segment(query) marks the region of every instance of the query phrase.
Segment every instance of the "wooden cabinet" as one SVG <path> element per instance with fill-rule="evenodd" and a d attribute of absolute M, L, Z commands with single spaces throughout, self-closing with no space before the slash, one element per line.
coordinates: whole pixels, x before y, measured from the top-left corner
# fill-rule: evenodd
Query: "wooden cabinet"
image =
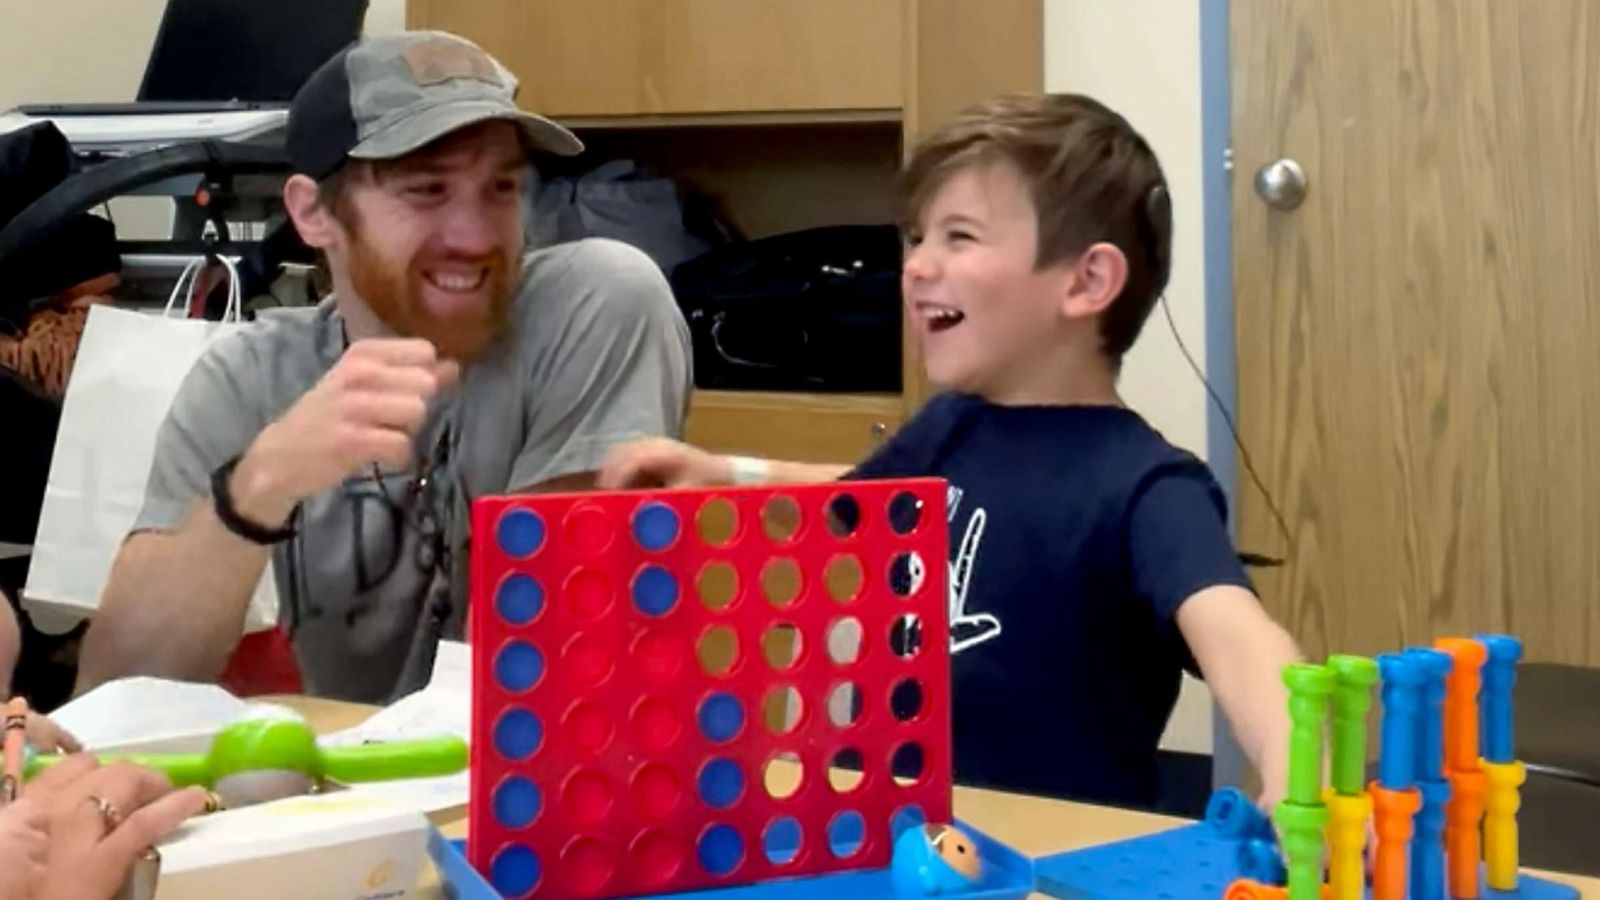
<path fill-rule="evenodd" d="M 707 0 L 411 0 L 428 24 L 474 39 L 514 70 L 523 84 L 521 99 L 531 107 L 553 116 L 597 116 L 879 109 L 899 109 L 902 95 L 901 0 Z"/>
<path fill-rule="evenodd" d="M 760 392 L 698 391 L 695 396 L 687 428 L 689 442 L 731 453 L 774 456 L 795 461 L 849 463 L 862 459 L 885 440 L 902 423 L 903 399 L 897 395 L 795 394 Z"/>
<path fill-rule="evenodd" d="M 409 0 L 408 25 L 456 32 L 480 43 L 518 75 L 523 106 L 561 120 L 579 132 L 594 159 L 627 158 L 713 197 L 740 232 L 751 238 L 831 224 L 886 224 L 896 221 L 892 187 L 900 163 L 912 142 L 969 102 L 1004 91 L 1041 89 L 1043 81 L 1043 0 Z M 904 376 L 899 393 L 860 395 L 696 391 L 687 436 L 708 449 L 810 461 L 854 463 L 893 432 L 920 404 L 927 394 L 912 340 L 883 351 L 901 354 Z"/>

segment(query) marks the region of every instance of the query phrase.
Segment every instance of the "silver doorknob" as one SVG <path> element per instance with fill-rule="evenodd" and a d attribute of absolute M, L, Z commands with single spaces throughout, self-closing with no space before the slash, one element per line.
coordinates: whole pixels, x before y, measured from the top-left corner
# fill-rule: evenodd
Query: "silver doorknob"
<path fill-rule="evenodd" d="M 1293 210 L 1300 206 L 1307 193 L 1307 179 L 1304 171 L 1295 160 L 1284 158 L 1262 165 L 1256 174 L 1254 182 L 1256 193 L 1270 206 L 1279 210 Z"/>

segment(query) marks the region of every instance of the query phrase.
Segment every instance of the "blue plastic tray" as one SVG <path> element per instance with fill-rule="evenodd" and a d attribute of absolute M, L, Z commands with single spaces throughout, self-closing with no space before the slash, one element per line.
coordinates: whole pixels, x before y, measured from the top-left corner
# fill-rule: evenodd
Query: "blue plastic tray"
<path fill-rule="evenodd" d="M 1025 898 L 1032 890 L 1064 900 L 1221 900 L 1226 887 L 1241 874 L 1240 841 L 1266 826 L 1254 819 L 1253 806 L 1224 791 L 1214 798 L 1205 821 L 1163 832 L 1045 857 L 1034 862 L 968 824 L 958 823 L 972 838 L 985 864 L 985 881 L 973 890 L 944 896 L 963 898 Z M 845 900 L 893 898 L 897 895 L 887 868 L 666 895 L 681 900 Z M 503 900 L 466 860 L 464 842 L 451 841 L 432 831 L 428 850 L 439 870 L 446 895 L 457 900 Z M 1580 900 L 1576 889 L 1524 875 L 1516 892 L 1481 891 L 1482 900 Z"/>
<path fill-rule="evenodd" d="M 1236 853 L 1238 843 L 1223 836 L 1212 825 L 1201 823 L 1146 836 L 1042 858 L 1034 864 L 1039 892 L 1064 900 L 1111 900 L 1220 900 L 1227 885 L 1240 875 Z M 1516 892 L 1481 891 L 1482 900 L 1580 900 L 1576 889 L 1524 875 Z"/>
<path fill-rule="evenodd" d="M 888 868 L 764 882 L 750 885 L 664 895 L 680 900 L 808 900 L 883 900 L 897 896 Z M 1035 884 L 1033 864 L 1027 857 L 967 824 L 957 823 L 972 839 L 984 864 L 984 880 L 972 890 L 940 896 L 981 900 L 1019 900 L 1028 896 Z M 453 900 L 504 900 L 466 860 L 464 841 L 448 840 L 432 829 L 427 850 L 439 871 L 444 893 Z"/>

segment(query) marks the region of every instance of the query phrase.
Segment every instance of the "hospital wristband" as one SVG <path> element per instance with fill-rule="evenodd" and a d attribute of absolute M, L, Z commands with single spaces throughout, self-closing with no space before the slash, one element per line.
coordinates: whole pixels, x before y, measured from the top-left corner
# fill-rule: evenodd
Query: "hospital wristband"
<path fill-rule="evenodd" d="M 758 485 L 765 484 L 770 480 L 771 468 L 767 460 L 751 457 L 729 455 L 723 458 L 728 463 L 730 483 L 739 486 Z"/>

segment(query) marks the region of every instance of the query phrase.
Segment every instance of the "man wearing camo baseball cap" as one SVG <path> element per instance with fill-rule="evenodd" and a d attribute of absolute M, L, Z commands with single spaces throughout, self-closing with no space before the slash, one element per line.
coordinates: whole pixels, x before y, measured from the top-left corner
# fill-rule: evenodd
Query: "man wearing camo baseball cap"
<path fill-rule="evenodd" d="M 273 311 L 236 335 L 214 342 L 189 374 L 161 428 L 145 502 L 116 563 L 81 655 L 79 690 L 133 672 L 207 681 L 219 677 L 238 643 L 251 591 L 269 570 L 279 598 L 279 621 L 310 693 L 379 703 L 425 684 L 439 637 L 460 638 L 466 613 L 467 510 L 471 497 L 512 491 L 583 487 L 611 448 L 632 438 L 680 433 L 690 386 L 689 336 L 661 272 L 642 252 L 616 242 L 589 240 L 524 252 L 523 191 L 528 162 L 539 153 L 577 155 L 583 145 L 564 127 L 516 106 L 517 81 L 502 65 L 469 41 L 435 31 L 364 38 L 334 57 L 309 79 L 292 104 L 286 141 L 295 172 L 284 185 L 284 206 L 304 241 L 325 256 L 333 293 L 314 308 Z"/>

